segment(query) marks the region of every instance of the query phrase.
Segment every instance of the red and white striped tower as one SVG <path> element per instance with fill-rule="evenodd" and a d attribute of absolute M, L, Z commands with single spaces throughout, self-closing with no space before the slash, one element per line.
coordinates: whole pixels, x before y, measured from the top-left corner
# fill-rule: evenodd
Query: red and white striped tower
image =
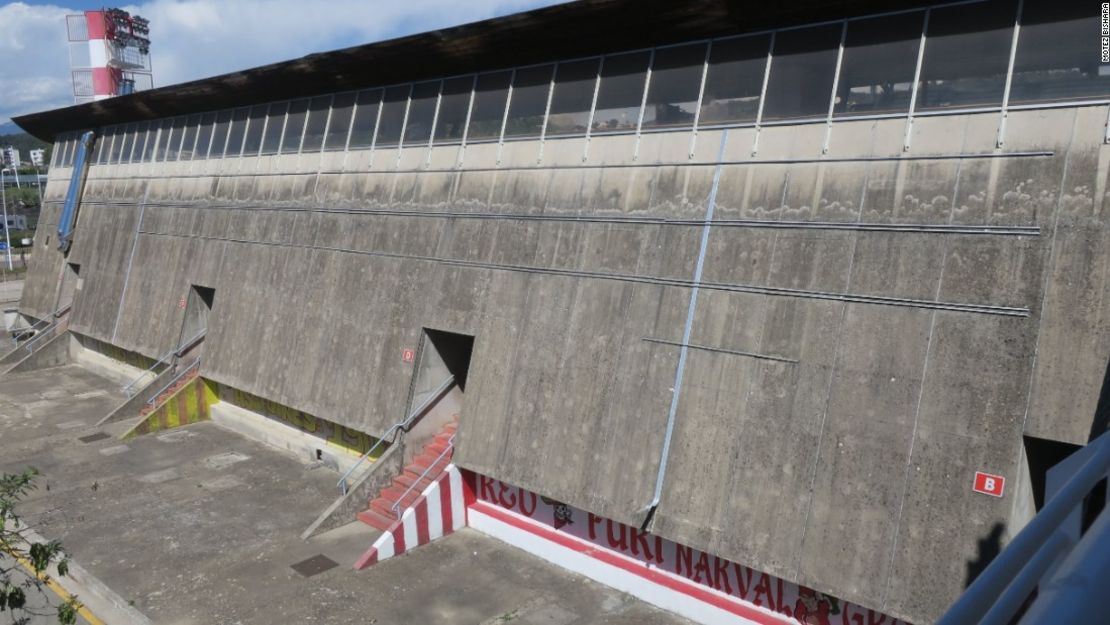
<path fill-rule="evenodd" d="M 82 14 L 67 15 L 67 28 L 70 45 L 70 62 L 75 101 L 80 103 L 117 96 L 152 87 L 149 52 L 149 28 L 146 20 L 118 9 L 88 10 Z"/>

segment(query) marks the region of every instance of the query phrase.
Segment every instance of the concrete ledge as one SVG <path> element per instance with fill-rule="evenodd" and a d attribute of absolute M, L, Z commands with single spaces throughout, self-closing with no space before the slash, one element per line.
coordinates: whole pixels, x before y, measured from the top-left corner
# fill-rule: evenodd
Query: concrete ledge
<path fill-rule="evenodd" d="M 40 345 L 32 352 L 7 369 L 4 373 L 15 373 L 32 371 L 65 365 L 70 362 L 70 342 L 72 338 L 69 332 L 65 331 L 61 334 L 47 340 L 44 344 Z M 23 345 L 19 349 L 24 350 Z"/>
<path fill-rule="evenodd" d="M 174 372 L 172 368 L 168 367 L 133 395 L 126 400 L 97 422 L 96 426 L 102 426 L 106 424 L 138 416 L 141 409 L 151 397 L 171 379 Z"/>
<path fill-rule="evenodd" d="M 339 473 L 344 472 L 359 462 L 361 454 L 343 449 L 327 441 L 226 401 L 219 401 L 210 407 L 211 420 L 225 428 L 236 432 L 246 437 L 289 452 L 306 462 L 320 462 Z"/>
<path fill-rule="evenodd" d="M 355 519 L 357 514 L 368 507 L 368 502 L 390 483 L 403 470 L 403 444 L 396 440 L 379 458 L 360 474 L 356 473 L 353 484 L 349 487 L 347 493 L 339 497 L 320 514 L 301 535 L 302 540 L 306 540 L 314 535 L 345 525 Z"/>
<path fill-rule="evenodd" d="M 68 576 L 59 575 L 55 566 L 51 566 L 47 571 L 51 578 L 68 593 L 74 596 L 94 615 L 105 623 L 113 625 L 151 625 L 152 621 L 133 607 L 123 598 L 77 563 L 70 559 Z M 49 542 L 31 529 L 24 529 L 20 531 L 27 540 L 38 543 Z"/>

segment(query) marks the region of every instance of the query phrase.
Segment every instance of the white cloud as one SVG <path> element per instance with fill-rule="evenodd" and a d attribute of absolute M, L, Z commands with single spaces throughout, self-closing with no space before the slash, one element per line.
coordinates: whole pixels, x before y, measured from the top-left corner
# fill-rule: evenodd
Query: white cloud
<path fill-rule="evenodd" d="M 156 0 L 122 7 L 151 20 L 152 63 L 155 86 L 163 86 L 298 57 L 313 53 L 421 32 L 558 3 L 554 0 L 337 0 L 324 3 L 307 3 L 302 0 Z M 18 1 L 0 7 L 0 89 L 0 124 L 14 115 L 72 105 L 64 15 L 80 11 L 54 6 L 33 6 Z"/>

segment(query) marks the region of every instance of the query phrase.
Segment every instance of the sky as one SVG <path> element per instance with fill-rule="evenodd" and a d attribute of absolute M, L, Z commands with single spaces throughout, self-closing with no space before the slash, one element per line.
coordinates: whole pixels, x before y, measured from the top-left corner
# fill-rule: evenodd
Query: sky
<path fill-rule="evenodd" d="M 145 3 L 116 5 L 151 21 L 151 55 L 155 88 L 298 57 L 308 54 L 383 40 L 555 4 L 561 0 L 330 0 L 321 3 L 310 0 L 153 0 Z M 73 104 L 64 15 L 111 5 L 108 1 L 69 1 L 62 5 L 43 2 L 0 2 L 0 128 L 14 116 Z"/>

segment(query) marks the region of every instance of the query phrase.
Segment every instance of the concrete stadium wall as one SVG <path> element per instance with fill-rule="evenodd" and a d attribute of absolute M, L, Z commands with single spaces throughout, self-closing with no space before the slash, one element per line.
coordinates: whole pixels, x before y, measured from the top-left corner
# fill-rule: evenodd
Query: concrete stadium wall
<path fill-rule="evenodd" d="M 932 621 L 962 589 L 988 535 L 1014 531 L 1013 493 L 999 500 L 970 491 L 976 469 L 1018 477 L 1024 435 L 1082 444 L 1090 438 L 1110 352 L 1110 231 L 1106 197 L 1110 149 L 1105 143 L 1106 106 L 1009 111 L 1004 149 L 996 149 L 998 113 L 916 118 L 904 152 L 905 119 L 837 121 L 824 155 L 825 124 L 764 127 L 754 157 L 755 130 L 700 131 L 690 158 L 690 132 L 643 134 L 588 139 L 568 139 L 450 147 L 92 167 L 69 262 L 80 263 L 83 282 L 72 313 L 72 330 L 155 358 L 178 341 L 190 284 L 215 288 L 202 376 L 378 437 L 404 414 L 413 367 L 401 359 L 426 327 L 476 336 L 455 460 L 459 465 L 619 521 L 640 526 L 652 497 L 673 396 L 678 395 L 666 480 L 652 527 L 654 533 L 913 622 Z M 21 311 L 37 317 L 52 309 L 63 259 L 43 245 L 55 222 L 68 171 L 53 170 Z M 681 386 L 674 386 L 688 320 L 690 330 Z M 705 252 L 695 306 L 690 302 L 700 252 Z"/>

